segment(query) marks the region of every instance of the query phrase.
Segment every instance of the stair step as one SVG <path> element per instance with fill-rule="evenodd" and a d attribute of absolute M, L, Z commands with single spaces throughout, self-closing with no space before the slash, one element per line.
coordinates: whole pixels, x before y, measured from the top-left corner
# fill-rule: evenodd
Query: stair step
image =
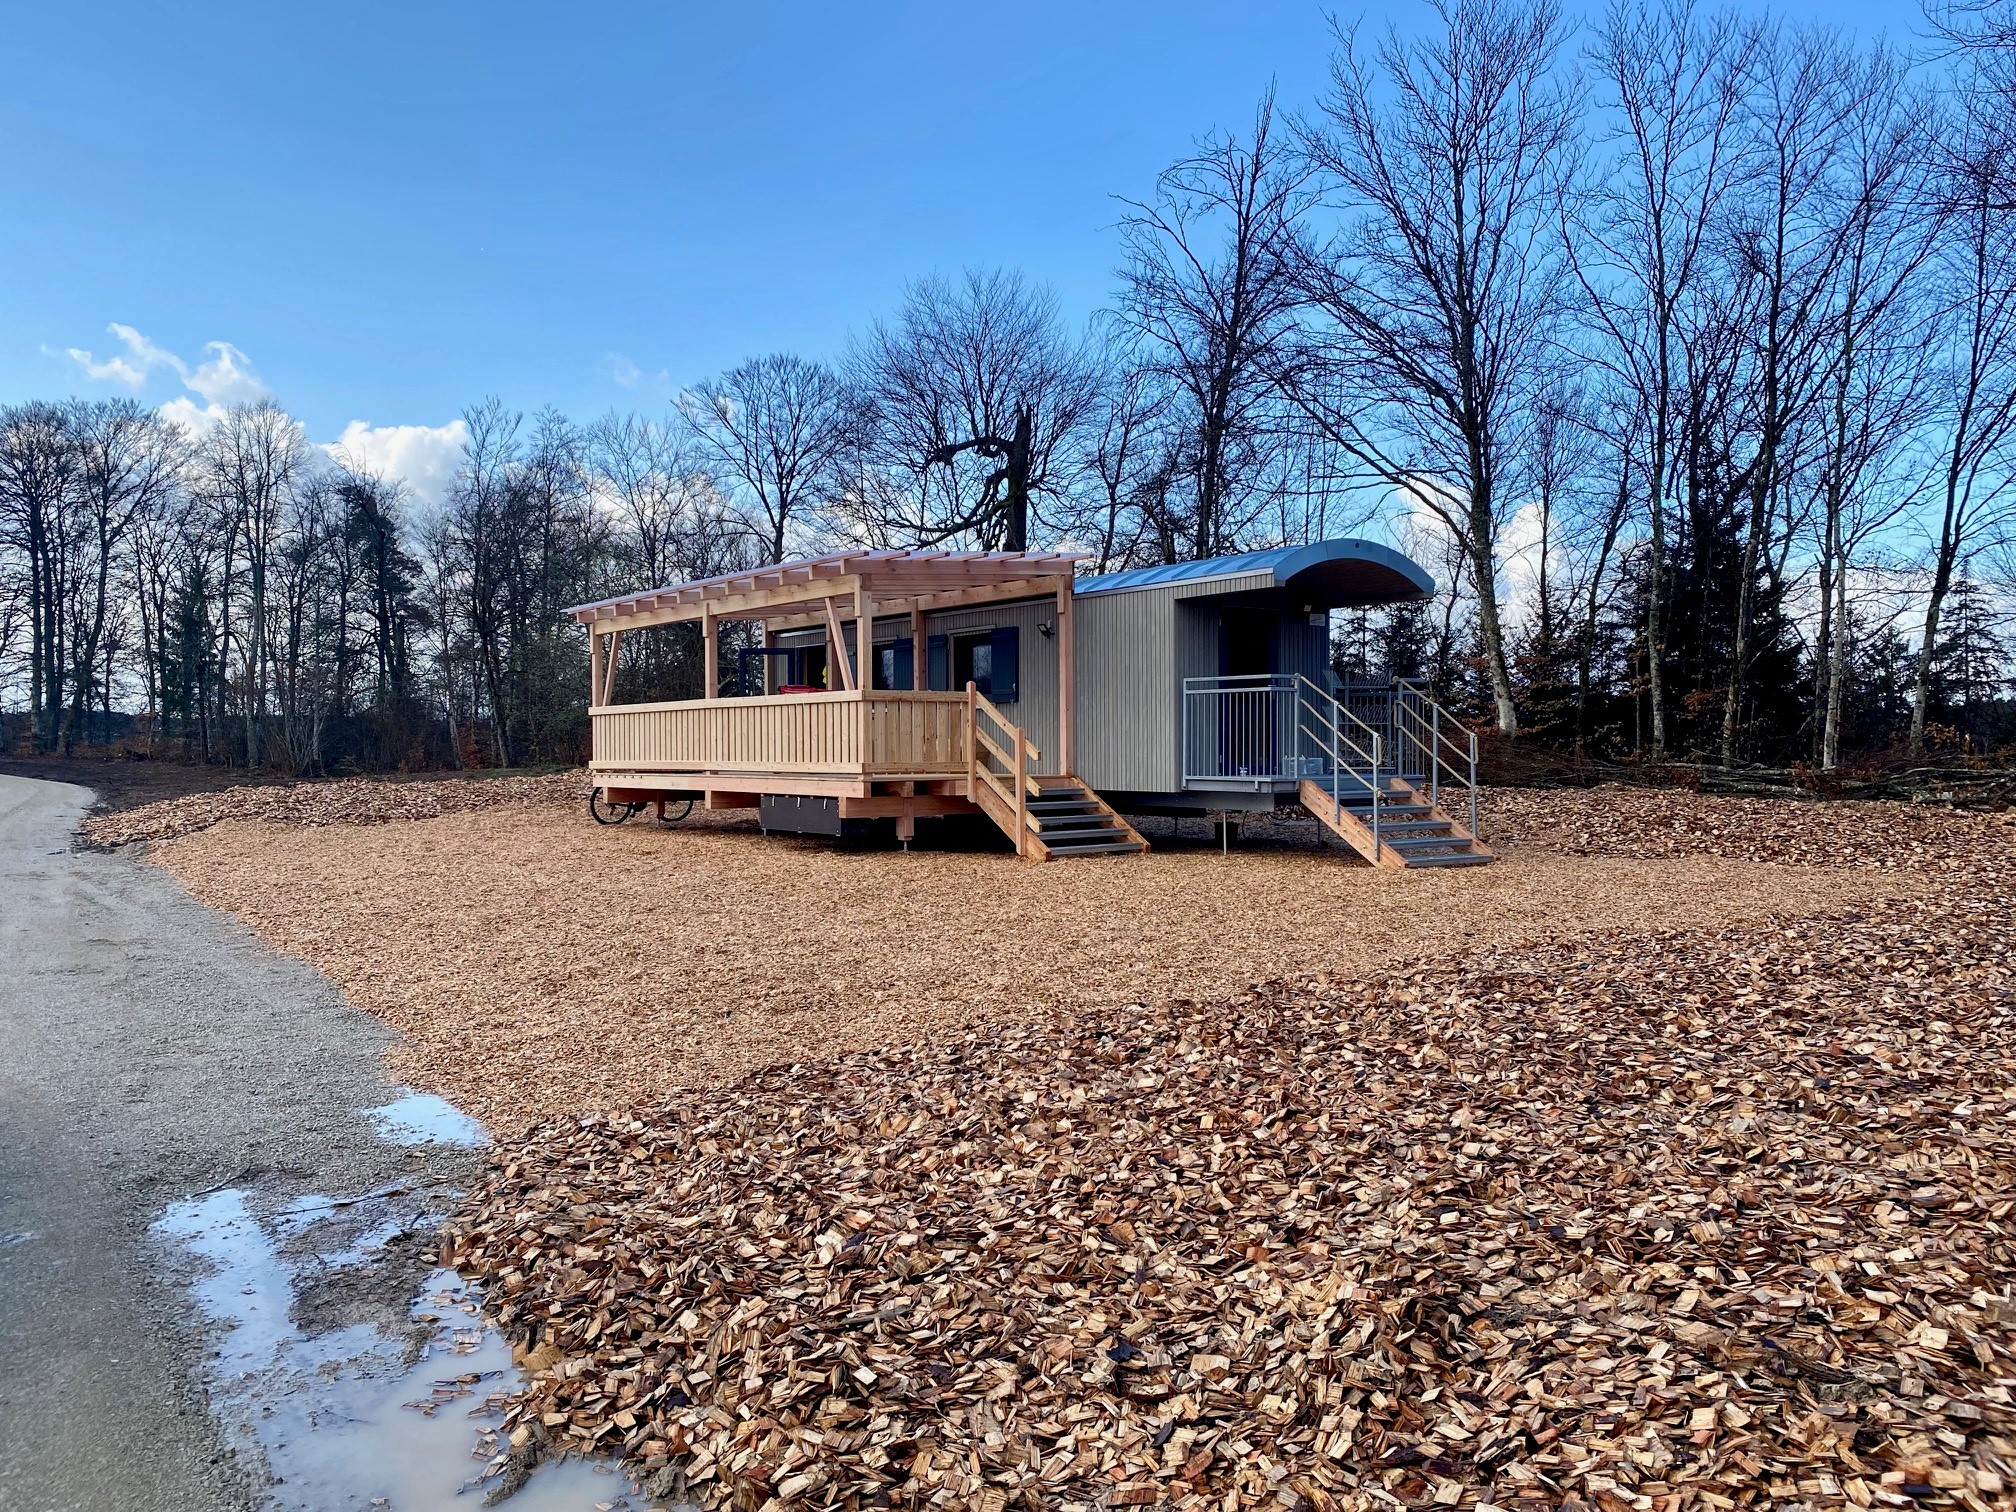
<path fill-rule="evenodd" d="M 1433 819 L 1395 822 L 1382 816 L 1380 828 L 1382 835 L 1399 835 L 1403 837 L 1422 834 L 1435 834 L 1448 835 L 1452 833 L 1450 821 Z"/>
<path fill-rule="evenodd" d="M 1468 838 L 1446 833 L 1438 836 L 1405 837 L 1394 839 L 1387 838 L 1382 834 L 1382 844 L 1389 848 L 1403 852 L 1456 845 L 1468 847 Z"/>
<path fill-rule="evenodd" d="M 1113 815 L 1096 815 L 1073 816 L 1065 820 L 1041 819 L 1035 827 L 1040 835 L 1058 834 L 1067 836 L 1116 827 L 1117 822 Z"/>
<path fill-rule="evenodd" d="M 1443 866 L 1466 866 L 1486 864 L 1491 860 L 1491 856 L 1465 851 L 1436 856 L 1407 857 L 1406 864 L 1408 868 Z"/>
<path fill-rule="evenodd" d="M 1099 854 L 1120 853 L 1138 853 L 1146 848 L 1142 842 L 1134 840 L 1120 840 L 1111 842 L 1084 844 L 1067 842 L 1060 844 L 1045 844 L 1051 856 L 1058 859 Z"/>
<path fill-rule="evenodd" d="M 1073 812 L 1095 812 L 1104 806 L 1081 798 L 1080 800 L 1030 800 L 1026 806 L 1031 813 L 1050 813 L 1067 814 Z"/>

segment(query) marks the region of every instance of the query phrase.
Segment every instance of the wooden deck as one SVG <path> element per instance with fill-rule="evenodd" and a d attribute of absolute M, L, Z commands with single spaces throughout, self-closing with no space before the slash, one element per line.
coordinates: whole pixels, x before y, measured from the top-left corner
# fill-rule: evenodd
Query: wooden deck
<path fill-rule="evenodd" d="M 965 693 L 920 691 L 841 691 L 597 707 L 591 710 L 594 771 L 754 777 L 767 775 L 886 781 L 967 776 L 971 717 Z"/>

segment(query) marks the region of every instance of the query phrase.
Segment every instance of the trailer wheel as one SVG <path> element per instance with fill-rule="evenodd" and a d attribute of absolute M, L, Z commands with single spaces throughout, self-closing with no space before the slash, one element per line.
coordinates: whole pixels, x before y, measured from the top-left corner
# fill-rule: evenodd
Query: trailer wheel
<path fill-rule="evenodd" d="M 695 801 L 689 798 L 679 802 L 667 801 L 660 822 L 668 826 L 682 822 L 689 817 Z"/>
<path fill-rule="evenodd" d="M 613 803 L 603 800 L 600 789 L 591 789 L 588 802 L 591 816 L 599 825 L 619 825 L 634 817 L 645 805 L 638 803 Z"/>

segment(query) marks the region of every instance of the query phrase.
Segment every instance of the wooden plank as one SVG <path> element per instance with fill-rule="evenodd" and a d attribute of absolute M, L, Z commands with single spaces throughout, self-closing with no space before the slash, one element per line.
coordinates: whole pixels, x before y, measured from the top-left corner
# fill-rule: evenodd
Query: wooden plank
<path fill-rule="evenodd" d="M 854 598 L 856 642 L 855 680 L 861 690 L 872 690 L 874 686 L 873 645 L 873 602 L 865 583 L 857 578 Z"/>
<path fill-rule="evenodd" d="M 880 612 L 886 616 L 920 613 L 1006 601 L 1042 598 L 1054 592 L 1055 578 L 1046 576 L 967 588 L 947 588 L 922 594 L 893 592 L 879 596 Z M 773 617 L 772 623 L 780 630 L 809 628 L 822 622 L 819 614 L 802 610 Z"/>
<path fill-rule="evenodd" d="M 1028 856 L 1028 744 L 1024 733 L 1018 725 L 1015 729 L 1014 747 L 1015 753 L 1013 770 L 1014 778 L 1015 818 L 1018 853 Z"/>
<path fill-rule="evenodd" d="M 844 797 L 840 799 L 839 810 L 842 817 L 881 818 L 911 816 L 936 816 L 972 814 L 976 806 L 962 796 L 918 794 L 914 796 L 892 795 L 872 795 L 864 797 Z"/>
<path fill-rule="evenodd" d="M 704 699 L 713 700 L 719 697 L 719 621 L 710 606 L 703 615 L 703 656 L 704 670 L 703 677 Z"/>
<path fill-rule="evenodd" d="M 836 598 L 828 597 L 825 601 L 824 609 L 828 633 L 828 686 L 830 691 L 836 667 L 844 689 L 849 692 L 856 691 L 856 677 L 846 652 L 846 640 L 838 614 Z"/>
<path fill-rule="evenodd" d="M 618 618 L 626 630 L 699 620 L 709 611 L 721 618 L 775 618 L 805 612 L 795 606 L 813 604 L 832 595 L 851 593 L 855 580 L 850 576 L 807 577 L 768 588 L 674 602 L 663 600 L 652 610 L 618 615 L 614 610 L 597 611 L 593 617 L 604 622 Z"/>

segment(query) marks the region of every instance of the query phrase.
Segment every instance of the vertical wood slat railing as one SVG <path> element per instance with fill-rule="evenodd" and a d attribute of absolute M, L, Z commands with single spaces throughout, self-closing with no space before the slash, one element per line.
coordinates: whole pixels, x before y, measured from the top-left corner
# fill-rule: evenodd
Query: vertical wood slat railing
<path fill-rule="evenodd" d="M 964 696 L 952 692 L 881 691 L 798 694 L 599 707 L 591 709 L 592 768 L 736 773 L 957 775 L 967 769 L 970 717 Z"/>

